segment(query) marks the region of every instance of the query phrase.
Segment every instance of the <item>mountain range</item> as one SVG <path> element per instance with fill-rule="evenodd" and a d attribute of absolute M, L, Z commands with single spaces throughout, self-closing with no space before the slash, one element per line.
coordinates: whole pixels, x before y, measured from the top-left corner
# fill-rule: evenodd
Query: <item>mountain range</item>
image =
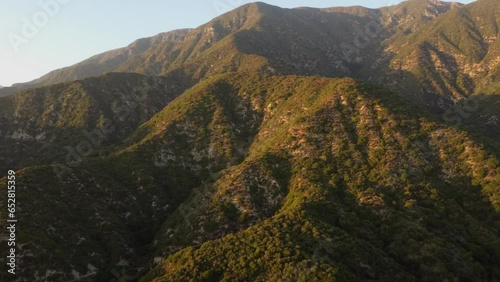
<path fill-rule="evenodd" d="M 305 8 L 285 9 L 263 3 L 248 4 L 220 16 L 197 28 L 173 31 L 138 40 L 128 46 L 100 54 L 72 66 L 57 70 L 33 81 L 0 89 L 0 187 L 7 187 L 7 170 L 16 170 L 18 266 L 17 281 L 500 281 L 500 109 L 500 3 L 495 0 L 478 0 L 468 5 L 432 0 L 409 0 L 397 5 L 375 9 L 360 7 Z M 5 230 L 7 213 L 0 212 L 1 227 Z M 5 270 L 0 275 L 2 282 L 11 278 Z M 7 193 L 1 193 L 0 202 L 7 204 Z M 8 244 L 0 244 L 0 251 L 7 254 Z"/>

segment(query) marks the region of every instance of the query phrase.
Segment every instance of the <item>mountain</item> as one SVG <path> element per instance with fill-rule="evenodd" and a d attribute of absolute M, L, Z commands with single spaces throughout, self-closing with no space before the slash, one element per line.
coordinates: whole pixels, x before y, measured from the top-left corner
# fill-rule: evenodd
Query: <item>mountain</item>
<path fill-rule="evenodd" d="M 399 85 L 390 88 L 401 93 L 414 92 L 414 99 L 428 108 L 440 107 L 443 118 L 461 125 L 467 125 L 495 138 L 500 136 L 497 107 L 499 94 L 498 69 L 500 65 L 498 30 L 500 7 L 496 1 L 484 0 L 479 0 L 467 5 L 461 6 L 441 15 L 423 27 L 405 36 L 395 37 L 386 43 L 385 54 L 389 66 L 389 71 L 382 73 L 375 80 L 386 84 Z M 388 81 L 390 76 L 397 77 L 398 81 Z"/>
<path fill-rule="evenodd" d="M 164 75 L 175 72 L 179 72 L 196 81 L 206 76 L 232 71 L 261 71 L 278 74 L 297 74 L 333 76 L 361 76 L 358 72 L 360 58 L 353 63 L 350 58 L 346 56 L 343 44 L 351 42 L 361 28 L 376 24 L 375 28 L 387 28 L 393 34 L 406 25 L 421 26 L 421 20 L 413 20 L 414 14 L 423 12 L 426 6 L 414 5 L 415 1 L 399 5 L 392 15 L 388 13 L 393 9 L 372 10 L 361 7 L 320 9 L 303 8 L 297 9 L 283 9 L 262 3 L 257 3 L 245 5 L 193 30 L 184 30 L 161 34 L 152 38 L 142 39 L 125 48 L 103 53 L 74 66 L 55 71 L 25 85 L 15 85 L 19 88 L 52 84 L 99 75 L 110 71 L 127 72 L 136 72 L 153 75 Z M 439 4 L 443 7 L 436 8 L 436 16 L 452 8 L 453 4 Z M 384 38 L 376 34 L 370 45 L 380 45 Z M 403 27 L 393 24 L 396 18 L 401 19 Z M 387 22 L 384 26 L 379 26 L 383 20 Z M 413 14 L 406 12 L 410 9 L 415 10 Z M 368 52 L 366 60 L 373 54 Z"/>
<path fill-rule="evenodd" d="M 344 55 L 339 45 L 355 32 L 352 22 L 357 22 L 361 25 L 366 24 L 371 18 L 364 20 L 363 16 L 318 9 L 283 9 L 262 3 L 254 3 L 245 5 L 195 29 L 169 32 L 134 42 L 128 47 L 100 54 L 73 66 L 57 70 L 27 84 L 15 84 L 9 91 L 81 79 L 93 76 L 98 76 L 107 72 L 135 72 L 152 75 L 164 75 L 174 72 L 180 72 L 197 81 L 207 75 L 219 74 L 228 71 L 261 71 L 284 74 L 298 72 L 306 74 L 343 75 L 351 74 L 344 60 Z"/>
<path fill-rule="evenodd" d="M 500 8 L 497 2 L 488 0 L 481 0 L 450 11 L 437 18 L 422 28 L 406 36 L 395 38 L 393 43 L 387 47 L 386 52 L 396 54 L 389 63 L 396 70 L 409 72 L 424 83 L 424 91 L 441 93 L 445 98 L 457 100 L 478 93 L 496 93 L 496 75 L 498 64 L 498 33 L 497 26 L 499 22 L 498 15 Z"/>
<path fill-rule="evenodd" d="M 18 236 L 24 242 L 20 254 L 24 267 L 19 274 L 30 279 L 63 281 L 86 277 L 90 280 L 108 281 L 115 272 L 125 271 L 130 277 L 142 273 L 145 281 L 155 278 L 168 281 L 237 280 L 268 280 L 299 275 L 320 281 L 331 278 L 352 280 L 400 278 L 404 280 L 433 280 L 436 276 L 445 279 L 490 280 L 495 278 L 500 247 L 498 237 L 499 175 L 498 143 L 493 147 L 469 134 L 427 117 L 395 94 L 351 79 L 333 79 L 312 77 L 253 75 L 232 73 L 207 79 L 184 93 L 132 132 L 122 144 L 108 148 L 106 156 L 89 156 L 77 163 L 36 166 L 23 169 L 16 176 L 22 184 L 15 193 L 29 205 L 19 210 L 18 217 L 24 228 Z M 159 262 L 159 267 L 146 275 L 148 261 Z M 237 253 L 249 254 L 243 261 Z M 36 238 L 28 234 L 45 234 Z"/>
<path fill-rule="evenodd" d="M 0 145 L 0 175 L 4 175 L 8 169 L 19 169 L 23 167 L 58 162 L 78 161 L 83 155 L 98 154 L 102 147 L 124 139 L 140 125 L 145 122 L 181 93 L 185 87 L 171 78 L 146 76 L 137 74 L 111 73 L 100 77 L 65 83 L 22 91 L 14 95 L 0 98 L 0 135 L 2 141 Z"/>
<path fill-rule="evenodd" d="M 352 7 L 317 9 L 309 8 L 283 9 L 262 3 L 247 4 L 195 29 L 169 32 L 134 42 L 130 46 L 101 54 L 73 66 L 52 72 L 34 81 L 0 90 L 0 96 L 10 94 L 25 88 L 77 80 L 110 72 L 135 72 L 148 75 L 173 75 L 187 84 L 193 85 L 205 77 L 232 71 L 262 72 L 280 75 L 295 74 L 334 77 L 352 77 L 374 83 L 399 93 L 425 110 L 443 115 L 457 107 L 456 103 L 477 94 L 498 94 L 496 68 L 499 59 L 496 53 L 498 6 L 494 0 L 481 0 L 468 5 L 430 0 L 410 0 L 394 6 L 375 9 Z M 463 119 L 462 123 L 474 128 L 482 128 L 483 135 L 493 131 L 492 137 L 497 137 L 500 130 L 497 115 L 489 110 L 489 105 L 496 102 L 497 96 L 479 100 L 481 110 L 474 111 L 472 118 Z M 494 130 L 483 128 L 485 123 Z"/>
<path fill-rule="evenodd" d="M 27 83 L 19 83 L 12 86 L 14 90 L 19 89 L 23 89 L 60 83 L 73 81 L 91 77 L 99 76 L 112 71 L 132 57 L 160 44 L 172 44 L 184 36 L 190 30 L 184 29 L 159 34 L 153 37 L 140 39 L 132 43 L 126 47 L 106 52 L 92 57 L 82 62 L 69 67 L 64 68 L 53 71 L 45 75 L 40 78 Z"/>
<path fill-rule="evenodd" d="M 500 127 L 495 122 L 500 101 L 497 77 L 497 52 L 498 2 L 482 0 L 466 5 L 430 0 L 409 0 L 398 5 L 376 9 L 349 7 L 283 9 L 262 3 L 247 4 L 194 29 L 167 32 L 91 58 L 76 65 L 52 72 L 34 82 L 0 90 L 7 97 L 0 97 L 0 187 L 8 187 L 7 170 L 16 170 L 17 281 L 472 281 L 500 281 Z M 6 231 L 8 214 L 0 213 L 1 228 Z M 7 206 L 9 194 L 0 192 L 0 204 Z M 0 281 L 11 281 L 10 274 L 2 270 Z M 0 253 L 9 254 L 8 244 L 0 244 Z M 8 232 L 1 232 L 0 241 L 8 240 Z M 7 265 L 7 256 L 0 256 L 0 263 Z"/>

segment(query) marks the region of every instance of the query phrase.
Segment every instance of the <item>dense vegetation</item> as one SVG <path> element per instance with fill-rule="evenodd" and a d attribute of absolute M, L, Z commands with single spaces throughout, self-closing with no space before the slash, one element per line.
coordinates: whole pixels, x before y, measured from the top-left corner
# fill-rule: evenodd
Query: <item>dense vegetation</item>
<path fill-rule="evenodd" d="M 232 168 L 223 171 L 219 178 L 201 186 L 187 203 L 189 212 L 174 214 L 159 233 L 155 249 L 164 249 L 164 256 L 183 246 L 188 248 L 172 255 L 144 280 L 160 275 L 159 281 L 278 281 L 301 278 L 305 281 L 358 280 L 362 279 L 433 281 L 458 278 L 463 280 L 498 279 L 498 263 L 500 243 L 497 237 L 498 224 L 500 169 L 497 156 L 479 145 L 468 135 L 410 112 L 414 109 L 383 90 L 363 85 L 351 80 L 333 80 L 295 77 L 242 79 L 238 76 L 227 79 L 237 84 L 222 94 L 229 100 L 234 96 L 263 102 L 264 108 L 258 104 L 252 109 L 261 113 L 261 129 L 254 139 L 246 160 Z M 176 107 L 173 103 L 158 115 L 165 116 Z M 153 127 L 154 140 L 168 136 L 154 133 L 164 128 Z M 244 109 L 244 99 L 236 108 Z"/>
<path fill-rule="evenodd" d="M 36 81 L 34 85 L 56 84 L 25 90 L 0 99 L 0 178 L 9 168 L 17 171 L 19 281 L 375 281 L 500 281 L 500 128 L 497 117 L 499 100 L 498 3 L 493 0 L 479 0 L 469 5 L 413 0 L 395 6 L 374 10 L 357 7 L 321 9 L 282 9 L 261 3 L 246 5 L 195 29 L 172 32 L 137 41 L 126 48 L 102 54 L 67 69 L 59 70 Z M 360 48 L 352 37 L 362 27 L 369 38 Z M 1 210 L 0 227 L 5 229 L 6 214 Z M 0 201 L 5 207 L 6 195 L 0 192 Z M 7 178 L 0 179 L 0 187 L 7 187 Z M 0 244 L 0 253 L 6 253 L 7 244 Z M 0 280 L 10 279 L 1 271 Z"/>
<path fill-rule="evenodd" d="M 23 254 L 38 254 L 23 258 L 23 275 L 63 280 L 74 274 L 108 280 L 113 270 L 125 268 L 132 274 L 135 268 L 157 262 L 158 266 L 142 278 L 172 281 L 229 281 L 242 280 L 275 281 L 302 277 L 306 281 L 382 279 L 397 277 L 403 280 L 430 281 L 449 279 L 497 279 L 500 248 L 498 223 L 500 170 L 497 153 L 469 134 L 420 114 L 416 108 L 390 92 L 349 79 L 334 79 L 292 76 L 281 77 L 235 73 L 207 79 L 183 94 L 141 126 L 121 145 L 106 147 L 107 157 L 87 158 L 59 178 L 53 169 L 59 166 L 44 166 L 25 169 L 18 174 L 23 184 L 18 193 L 20 201 L 31 204 L 19 211 L 19 220 L 25 223 L 20 236 Z M 28 234 L 38 233 L 42 227 L 44 235 L 33 238 Z M 42 211 L 34 216 L 32 209 Z"/>
<path fill-rule="evenodd" d="M 103 146 L 119 142 L 126 137 L 141 124 L 145 122 L 181 93 L 185 86 L 171 78 L 146 76 L 135 74 L 113 73 L 97 78 L 93 78 L 23 91 L 11 96 L 0 98 L 0 131 L 3 138 L 0 144 L 0 175 L 4 176 L 7 169 L 18 169 L 28 166 L 43 164 L 77 161 L 89 155 L 96 155 Z"/>

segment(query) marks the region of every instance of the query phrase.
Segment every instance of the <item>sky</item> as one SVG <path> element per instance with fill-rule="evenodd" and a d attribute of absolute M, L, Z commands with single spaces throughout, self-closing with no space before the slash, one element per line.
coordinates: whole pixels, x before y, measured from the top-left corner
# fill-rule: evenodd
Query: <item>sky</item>
<path fill-rule="evenodd" d="M 99 53 L 126 46 L 137 39 L 180 28 L 194 28 L 225 12 L 252 1 L 236 0 L 203 0 L 181 1 L 141 0 L 36 0 L 27 1 L 0 0 L 0 86 L 9 86 L 14 83 L 30 81 L 56 69 L 74 64 Z M 326 7 L 359 5 L 371 8 L 393 5 L 403 1 L 401 0 L 260 0 L 266 3 L 286 8 L 300 7 L 305 6 L 322 8 Z M 462 0 L 461 3 L 469 3 L 474 0 Z"/>

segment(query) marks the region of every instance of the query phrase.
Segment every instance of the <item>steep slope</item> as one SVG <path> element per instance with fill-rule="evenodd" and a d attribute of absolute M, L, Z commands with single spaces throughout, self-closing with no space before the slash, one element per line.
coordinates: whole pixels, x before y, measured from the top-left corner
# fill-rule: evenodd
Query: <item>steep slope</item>
<path fill-rule="evenodd" d="M 19 264 L 29 266 L 18 270 L 18 276 L 33 281 L 44 281 L 48 280 L 61 281 L 79 280 L 88 281 L 108 281 L 123 270 L 127 273 L 135 273 L 143 264 L 144 253 L 154 233 L 168 214 L 172 212 L 189 194 L 192 188 L 201 184 L 204 179 L 208 177 L 207 170 L 198 171 L 182 162 L 167 166 L 158 163 L 154 156 L 160 152 L 135 150 L 130 153 L 112 155 L 111 157 L 87 157 L 77 164 L 71 163 L 27 168 L 17 173 L 18 184 L 17 195 L 19 202 L 18 219 L 26 224 L 18 234 L 19 241 Z M 184 140 L 185 134 L 172 132 L 172 136 L 176 143 L 171 149 L 196 147 L 196 142 Z M 220 159 L 212 160 L 215 172 L 225 167 L 228 160 L 238 161 L 233 158 L 222 155 Z M 215 130 L 225 125 L 224 120 L 213 118 L 213 140 L 222 140 Z M 185 148 L 173 153 L 179 158 L 184 157 Z M 198 160 L 197 167 L 205 166 L 206 162 Z M 1 212 L 0 217 L 4 223 L 6 214 Z M 0 185 L 6 185 L 5 178 L 0 181 Z M 39 234 L 35 239 L 29 234 Z M 6 200 L 0 195 L 1 203 Z M 54 248 L 53 253 L 45 251 Z M 205 91 L 205 86 L 201 85 L 201 90 Z M 33 210 L 39 211 L 33 216 Z M 116 124 L 117 130 L 122 125 Z M 172 112 L 173 117 L 179 116 Z M 198 129 L 203 132 L 204 127 Z"/>
<path fill-rule="evenodd" d="M 0 175 L 4 175 L 7 169 L 18 169 L 32 165 L 74 161 L 77 162 L 87 155 L 97 155 L 103 146 L 119 142 L 139 126 L 146 121 L 181 93 L 185 87 L 173 79 L 132 74 L 111 73 L 104 76 L 23 91 L 11 96 L 0 98 Z"/>
<path fill-rule="evenodd" d="M 394 6 L 377 9 L 353 7 L 318 9 L 309 8 L 283 9 L 262 3 L 246 4 L 195 29 L 176 31 L 137 41 L 128 47 L 101 54 L 74 66 L 55 71 L 31 83 L 14 88 L 1 89 L 0 93 L 9 94 L 20 88 L 50 84 L 99 75 L 109 71 L 134 72 L 152 75 L 175 75 L 177 79 L 191 85 L 206 77 L 232 71 L 263 72 L 277 74 L 317 75 L 331 77 L 353 77 L 386 86 L 430 110 L 439 111 L 448 103 L 450 97 L 464 97 L 469 92 L 475 89 L 465 73 L 447 74 L 434 73 L 431 78 L 424 74 L 428 72 L 428 66 L 436 57 L 424 49 L 428 46 L 411 38 L 431 38 L 440 31 L 429 27 L 440 21 L 453 26 L 457 19 L 443 16 L 458 11 L 462 5 L 431 0 L 422 1 L 412 0 Z M 444 61 L 441 67 L 448 71 L 457 67 Z M 401 50 L 401 55 L 394 57 L 395 50 Z M 443 76 L 450 77 L 442 81 Z M 427 31 L 426 35 L 418 35 Z"/>
<path fill-rule="evenodd" d="M 444 51 L 434 48 L 428 41 L 442 33 L 443 25 L 454 27 L 456 22 L 464 28 L 464 33 L 475 35 L 474 27 L 467 22 L 467 17 L 456 16 L 466 9 L 463 5 L 432 0 L 411 0 L 394 6 L 377 9 L 354 7 L 315 9 L 310 8 L 284 9 L 262 3 L 246 4 L 195 29 L 172 32 L 141 40 L 128 47 L 102 54 L 74 66 L 53 72 L 30 84 L 23 86 L 43 85 L 101 74 L 108 71 L 133 72 L 154 75 L 174 74 L 181 80 L 193 84 L 205 77 L 231 71 L 266 72 L 276 74 L 320 75 L 330 77 L 353 77 L 369 81 L 389 87 L 426 108 L 437 111 L 449 102 L 451 97 L 465 97 L 476 90 L 467 72 L 453 72 L 461 62 L 448 61 Z M 493 16 L 495 9 L 487 9 L 485 0 L 476 4 Z M 10 93 L 15 90 L 8 88 L 0 93 Z M 461 51 L 469 55 L 474 48 Z M 455 46 L 457 42 L 450 42 L 450 46 Z M 491 21 L 482 25 L 490 26 Z M 396 49 L 399 56 L 394 56 Z"/>
<path fill-rule="evenodd" d="M 408 0 L 396 5 L 388 7 L 382 7 L 380 10 L 381 14 L 381 20 L 384 26 L 394 35 L 392 37 L 396 38 L 403 35 L 407 35 L 420 29 L 441 15 L 453 9 L 463 6 L 463 4 L 452 2 L 445 2 L 434 0 Z"/>
<path fill-rule="evenodd" d="M 118 71 L 137 71 L 156 75 L 174 73 L 184 74 L 187 78 L 198 82 L 201 78 L 230 71 L 240 71 L 263 72 L 282 74 L 314 74 L 332 76 L 342 76 L 351 75 L 351 71 L 344 59 L 344 55 L 340 45 L 355 32 L 355 23 L 362 26 L 371 19 L 340 13 L 331 13 L 317 9 L 283 9 L 262 3 L 255 3 L 246 5 L 227 13 L 192 31 L 181 41 L 173 45 L 160 45 L 131 59 L 119 67 Z"/>
<path fill-rule="evenodd" d="M 229 71 L 259 71 L 284 74 L 320 75 L 330 77 L 341 77 L 348 76 L 379 83 L 405 93 L 409 98 L 429 108 L 436 108 L 440 98 L 442 104 L 451 98 L 457 99 L 465 97 L 484 88 L 497 80 L 492 76 L 477 82 L 486 75 L 485 70 L 491 67 L 493 76 L 496 62 L 494 54 L 497 1 L 483 0 L 467 5 L 429 0 L 410 0 L 394 6 L 375 9 L 352 7 L 317 9 L 308 8 L 284 9 L 262 3 L 244 5 L 193 30 L 179 30 L 140 40 L 127 47 L 98 55 L 74 66 L 55 71 L 33 82 L 14 88 L 3 89 L 1 93 L 12 93 L 15 89 L 58 83 L 102 74 L 110 71 L 135 72 L 153 75 L 163 75 L 174 73 L 186 80 L 196 82 L 204 77 Z M 479 57 L 485 57 L 485 61 L 476 67 Z M 460 29 L 458 33 L 450 32 L 456 27 Z M 485 48 L 492 51 L 486 57 Z M 468 35 L 460 42 L 461 35 Z M 383 75 L 392 71 L 393 75 Z"/>
<path fill-rule="evenodd" d="M 500 137 L 500 123 L 497 109 L 500 104 L 500 91 L 497 73 L 500 65 L 498 31 L 500 16 L 500 6 L 498 1 L 482 0 L 463 6 L 458 6 L 428 22 L 419 29 L 414 30 L 406 34 L 396 33 L 384 42 L 385 48 L 380 66 L 385 66 L 382 70 L 369 80 L 378 84 L 383 84 L 427 109 L 442 114 L 444 119 L 453 123 L 457 126 L 465 126 L 494 138 Z"/>
<path fill-rule="evenodd" d="M 160 265 L 143 280 L 175 281 L 238 280 L 273 281 L 285 277 L 303 277 L 313 281 L 328 279 L 388 279 L 396 276 L 403 280 L 433 281 L 446 279 L 481 280 L 496 280 L 500 250 L 498 235 L 499 181 L 498 143 L 489 148 L 468 134 L 422 116 L 414 108 L 393 94 L 350 79 L 332 79 L 311 77 L 250 75 L 244 73 L 219 76 L 205 80 L 180 96 L 136 130 L 121 147 L 107 150 L 108 156 L 84 159 L 68 173 L 58 176 L 54 171 L 70 164 L 26 168 L 17 173 L 19 206 L 18 219 L 24 225 L 18 236 L 20 265 L 18 277 L 33 281 L 55 280 L 106 281 L 119 274 L 134 277 L 149 270 L 148 258 Z M 1 222 L 5 222 L 6 214 L 1 212 Z M 0 185 L 6 185 L 7 178 L 2 178 Z"/>
<path fill-rule="evenodd" d="M 167 71 L 176 69 L 182 64 L 194 57 L 198 58 L 213 46 L 218 44 L 224 47 L 227 54 L 231 54 L 231 35 L 241 29 L 248 29 L 261 18 L 257 7 L 265 5 L 260 3 L 247 5 L 237 9 L 193 30 L 186 29 L 164 33 L 153 37 L 138 40 L 127 47 L 107 52 L 93 57 L 73 66 L 54 71 L 37 80 L 27 83 L 4 89 L 0 92 L 0 96 L 13 93 L 21 89 L 52 84 L 101 75 L 107 72 L 133 72 L 152 75 L 165 75 Z M 198 72 L 206 72 L 207 65 L 188 73 L 187 80 Z M 246 63 L 259 61 L 254 58 L 247 58 Z M 230 67 L 227 61 L 223 68 Z M 181 69 L 180 74 L 184 74 Z"/>
<path fill-rule="evenodd" d="M 4 89 L 0 92 L 0 96 L 13 93 L 25 89 L 38 87 L 84 79 L 86 78 L 99 76 L 112 71 L 132 57 L 142 53 L 160 44 L 174 44 L 188 33 L 190 29 L 183 29 L 162 33 L 152 37 L 140 39 L 130 44 L 129 46 L 106 52 L 92 57 L 74 65 L 53 71 L 37 79 L 27 83 L 23 83 L 15 84 L 10 87 Z"/>
<path fill-rule="evenodd" d="M 500 280 L 500 195 L 500 126 L 497 119 L 499 102 L 498 31 L 498 1 L 480 0 L 467 6 L 430 0 L 413 0 L 380 10 L 360 7 L 283 9 L 261 3 L 245 5 L 198 28 L 159 35 L 92 58 L 76 66 L 52 73 L 37 82 L 48 84 L 115 71 L 121 72 L 22 91 L 0 99 L 0 178 L 10 169 L 16 169 L 19 229 L 18 236 L 19 281 L 107 281 L 114 280 L 171 281 L 367 281 L 493 281 Z M 389 87 L 394 93 L 350 78 L 324 78 L 320 77 L 353 77 Z M 1 241 L 5 240 L 6 211 L 0 211 Z M 6 193 L 0 193 L 0 202 L 6 207 Z M 7 244 L 0 244 L 0 252 L 7 253 Z M 7 178 L 1 178 L 0 187 L 7 187 Z M 276 74 L 316 75 L 312 76 L 280 76 Z M 0 280 L 7 280 L 6 271 L 0 273 Z M 445 113 L 436 117 L 427 112 Z"/>
<path fill-rule="evenodd" d="M 239 117 L 261 116 L 261 127 L 251 145 L 244 161 L 218 173 L 211 171 L 212 178 L 194 191 L 192 197 L 167 220 L 154 245 L 157 263 L 163 255 L 169 258 L 144 280 L 159 276 L 159 281 L 249 280 L 256 281 L 271 281 L 302 276 L 313 281 L 325 281 L 333 278 L 354 280 L 367 279 L 387 280 L 398 276 L 400 280 L 431 281 L 447 279 L 491 279 L 498 277 L 496 260 L 499 256 L 498 223 L 500 171 L 497 154 L 486 150 L 467 134 L 409 113 L 413 109 L 389 93 L 348 80 L 335 80 L 293 77 L 257 77 L 244 79 L 237 76 L 217 81 L 216 92 L 207 91 L 201 100 L 198 93 L 186 94 L 145 125 L 131 148 L 143 155 L 147 152 L 160 152 L 166 166 L 173 166 L 180 163 L 197 171 L 195 159 L 208 157 L 208 164 L 218 161 L 208 152 L 231 152 L 240 147 L 246 153 L 245 143 L 224 142 L 225 146 L 202 139 L 197 129 L 199 118 L 220 112 L 216 108 L 177 118 L 173 114 L 181 103 L 187 105 L 190 101 L 217 101 L 222 94 L 232 106 L 224 109 L 239 109 Z M 179 157 L 170 136 L 182 134 L 189 140 L 197 140 L 196 145 L 204 144 L 205 151 L 192 147 L 186 148 L 185 157 Z M 241 129 L 253 127 L 240 122 L 226 124 L 220 135 L 235 141 Z M 168 256 L 179 249 L 194 245 L 176 254 Z M 233 121 L 230 110 L 224 120 Z M 242 260 L 239 254 L 250 255 Z"/>
<path fill-rule="evenodd" d="M 219 17 L 193 30 L 179 30 L 136 41 L 127 47 L 100 54 L 73 66 L 54 71 L 30 83 L 17 85 L 11 88 L 3 89 L 0 93 L 9 94 L 21 89 L 70 81 L 103 74 L 110 71 L 133 72 L 154 75 L 163 75 L 175 73 L 197 81 L 206 76 L 223 73 L 227 71 L 262 71 L 280 74 L 301 74 L 330 76 L 328 77 L 358 76 L 359 59 L 352 65 L 353 58 L 346 58 L 345 44 L 352 44 L 353 39 L 368 26 L 372 27 L 373 38 L 369 38 L 370 43 L 364 52 L 359 52 L 365 60 L 371 61 L 376 53 L 369 51 L 380 44 L 384 27 L 379 24 L 392 9 L 382 11 L 360 7 L 346 8 L 314 9 L 310 8 L 284 9 L 262 3 L 255 3 L 245 5 Z M 400 4 L 395 13 L 391 14 L 393 22 L 400 20 L 410 25 L 413 21 L 406 19 L 419 13 L 422 9 L 410 5 Z M 441 7 L 437 12 L 444 12 L 450 5 L 440 3 Z M 397 11 L 409 9 L 413 12 L 409 15 Z M 391 24 L 387 24 L 387 28 L 396 28 Z M 420 26 L 416 23 L 411 25 Z"/>
<path fill-rule="evenodd" d="M 429 92 L 439 93 L 443 99 L 451 99 L 456 100 L 464 98 L 476 93 L 484 93 L 485 88 L 490 88 L 492 83 L 496 83 L 495 73 L 500 62 L 498 51 L 498 26 L 500 19 L 500 6 L 498 1 L 480 0 L 465 6 L 454 9 L 438 18 L 421 29 L 407 36 L 402 36 L 394 38 L 392 43 L 388 46 L 387 51 L 394 54 L 391 64 L 392 69 L 409 72 L 422 82 L 424 91 Z"/>
<path fill-rule="evenodd" d="M 157 170 L 146 161 L 129 164 L 126 160 L 100 158 L 83 161 L 77 165 L 42 166 L 26 168 L 16 172 L 17 187 L 16 191 L 18 228 L 16 233 L 17 243 L 16 248 L 18 266 L 16 272 L 16 279 L 28 281 L 110 281 L 125 269 L 130 273 L 134 272 L 145 263 L 143 259 L 147 248 L 157 229 L 165 219 L 186 196 L 189 186 L 180 182 L 181 174 L 177 174 L 174 178 Z M 4 270 L 0 276 L 1 281 L 11 281 L 12 277 Z M 2 210 L 0 214 L 3 229 L 5 229 L 6 215 Z M 7 244 L 1 244 L 1 252 L 8 253 Z M 5 177 L 0 182 L 4 188 L 7 184 Z M 1 240 L 5 240 L 8 235 L 2 231 Z M 1 195 L 1 202 L 6 203 L 5 197 Z M 65 170 L 64 174 L 57 174 L 61 170 Z M 71 167 L 71 171 L 66 171 L 67 167 Z M 3 257 L 2 264 L 7 263 Z"/>

